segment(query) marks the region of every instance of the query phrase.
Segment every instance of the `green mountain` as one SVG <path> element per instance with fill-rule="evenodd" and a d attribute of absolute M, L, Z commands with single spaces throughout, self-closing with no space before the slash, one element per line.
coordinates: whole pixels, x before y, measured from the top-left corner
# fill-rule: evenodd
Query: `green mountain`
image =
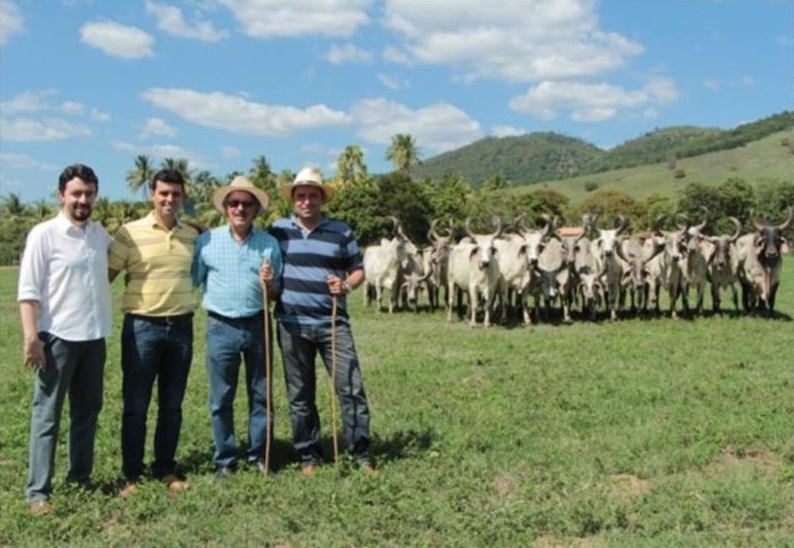
<path fill-rule="evenodd" d="M 549 132 L 544 132 L 501 138 L 489 137 L 428 159 L 415 168 L 414 175 L 421 179 L 427 178 L 438 179 L 449 173 L 460 175 L 475 188 L 479 188 L 489 177 L 500 174 L 514 187 L 563 180 L 632 167 L 665 163 L 673 170 L 684 159 L 720 151 L 733 150 L 780 132 L 790 132 L 794 126 L 794 112 L 788 111 L 728 130 L 682 126 L 658 129 L 624 143 L 607 152 L 583 140 Z"/>

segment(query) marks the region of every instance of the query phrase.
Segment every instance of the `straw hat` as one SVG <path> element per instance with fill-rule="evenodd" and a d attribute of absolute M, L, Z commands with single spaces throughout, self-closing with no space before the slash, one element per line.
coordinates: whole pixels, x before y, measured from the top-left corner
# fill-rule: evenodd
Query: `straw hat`
<path fill-rule="evenodd" d="M 218 188 L 213 193 L 212 199 L 214 207 L 220 212 L 225 214 L 224 205 L 224 201 L 229 194 L 236 191 L 242 191 L 247 192 L 254 196 L 259 203 L 260 207 L 260 211 L 266 209 L 269 203 L 269 197 L 266 192 L 254 186 L 252 182 L 247 178 L 242 176 L 236 176 L 228 186 Z"/>
<path fill-rule="evenodd" d="M 292 202 L 292 193 L 295 188 L 299 186 L 313 186 L 320 189 L 323 195 L 322 203 L 325 203 L 333 197 L 335 192 L 333 188 L 323 183 L 321 172 L 317 168 L 309 167 L 305 167 L 300 170 L 291 184 L 283 185 L 280 189 L 281 193 L 287 201 Z"/>

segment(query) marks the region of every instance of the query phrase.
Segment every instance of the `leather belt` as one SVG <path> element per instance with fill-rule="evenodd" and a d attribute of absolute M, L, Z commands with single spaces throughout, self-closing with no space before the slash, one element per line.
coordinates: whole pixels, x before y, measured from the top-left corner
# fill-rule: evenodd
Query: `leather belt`
<path fill-rule="evenodd" d="M 152 316 L 130 313 L 126 314 L 133 319 L 137 319 L 159 324 L 171 325 L 183 322 L 192 318 L 194 314 L 193 311 L 185 314 L 165 316 Z"/>
<path fill-rule="evenodd" d="M 222 322 L 228 323 L 245 322 L 255 320 L 260 320 L 264 318 L 264 311 L 261 311 L 252 315 L 240 317 L 235 318 L 222 315 L 212 311 L 208 311 L 208 317 L 209 317 Z"/>

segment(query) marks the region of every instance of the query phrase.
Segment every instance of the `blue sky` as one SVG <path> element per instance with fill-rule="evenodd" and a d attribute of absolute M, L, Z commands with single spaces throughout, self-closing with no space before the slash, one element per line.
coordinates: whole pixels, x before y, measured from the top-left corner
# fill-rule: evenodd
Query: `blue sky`
<path fill-rule="evenodd" d="M 391 169 L 384 155 L 393 134 L 411 133 L 425 159 L 485 137 L 554 131 L 609 148 L 658 128 L 681 125 L 727 128 L 794 108 L 794 1 L 620 1 L 328 0 L 82 1 L 0 0 L 0 194 L 16 193 L 26 202 L 50 197 L 61 168 L 76 161 L 93 166 L 100 179 L 100 194 L 114 199 L 133 198 L 123 181 L 137 154 L 149 155 L 157 165 L 164 157 L 187 158 L 191 167 L 223 176 L 234 170 L 247 171 L 256 156 L 264 154 L 275 172 L 315 164 L 330 178 L 339 152 L 348 144 L 360 145 L 371 172 L 382 173 Z"/>

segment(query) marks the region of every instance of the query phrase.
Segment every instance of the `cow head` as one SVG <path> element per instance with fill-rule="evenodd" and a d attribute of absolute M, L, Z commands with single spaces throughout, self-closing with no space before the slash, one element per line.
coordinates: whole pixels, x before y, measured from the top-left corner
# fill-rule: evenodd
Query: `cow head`
<path fill-rule="evenodd" d="M 626 220 L 622 215 L 618 215 L 613 229 L 605 229 L 595 228 L 599 235 L 595 242 L 595 244 L 602 259 L 607 257 L 611 257 L 615 252 L 616 246 L 620 246 L 620 240 L 618 237 L 620 234 L 627 226 Z"/>
<path fill-rule="evenodd" d="M 481 270 L 488 268 L 497 251 L 493 241 L 500 236 L 503 228 L 501 218 L 494 217 L 492 223 L 495 230 L 492 234 L 476 234 L 472 231 L 470 218 L 466 218 L 465 223 L 465 231 L 467 235 L 475 245 L 472 251 L 471 258 L 476 258 L 478 266 Z"/>
<path fill-rule="evenodd" d="M 741 223 L 734 217 L 729 217 L 729 219 L 736 229 L 733 235 L 710 236 L 702 236 L 714 246 L 707 259 L 708 263 L 715 268 L 720 269 L 725 268 L 730 265 L 730 257 L 731 247 L 737 240 L 741 232 Z"/>
<path fill-rule="evenodd" d="M 757 219 L 753 219 L 753 224 L 756 229 L 754 244 L 758 259 L 764 264 L 774 264 L 780 262 L 781 249 L 785 242 L 783 235 L 790 225 L 794 216 L 794 206 L 790 206 L 787 218 L 784 222 L 778 225 L 772 225 L 763 220 Z"/>

